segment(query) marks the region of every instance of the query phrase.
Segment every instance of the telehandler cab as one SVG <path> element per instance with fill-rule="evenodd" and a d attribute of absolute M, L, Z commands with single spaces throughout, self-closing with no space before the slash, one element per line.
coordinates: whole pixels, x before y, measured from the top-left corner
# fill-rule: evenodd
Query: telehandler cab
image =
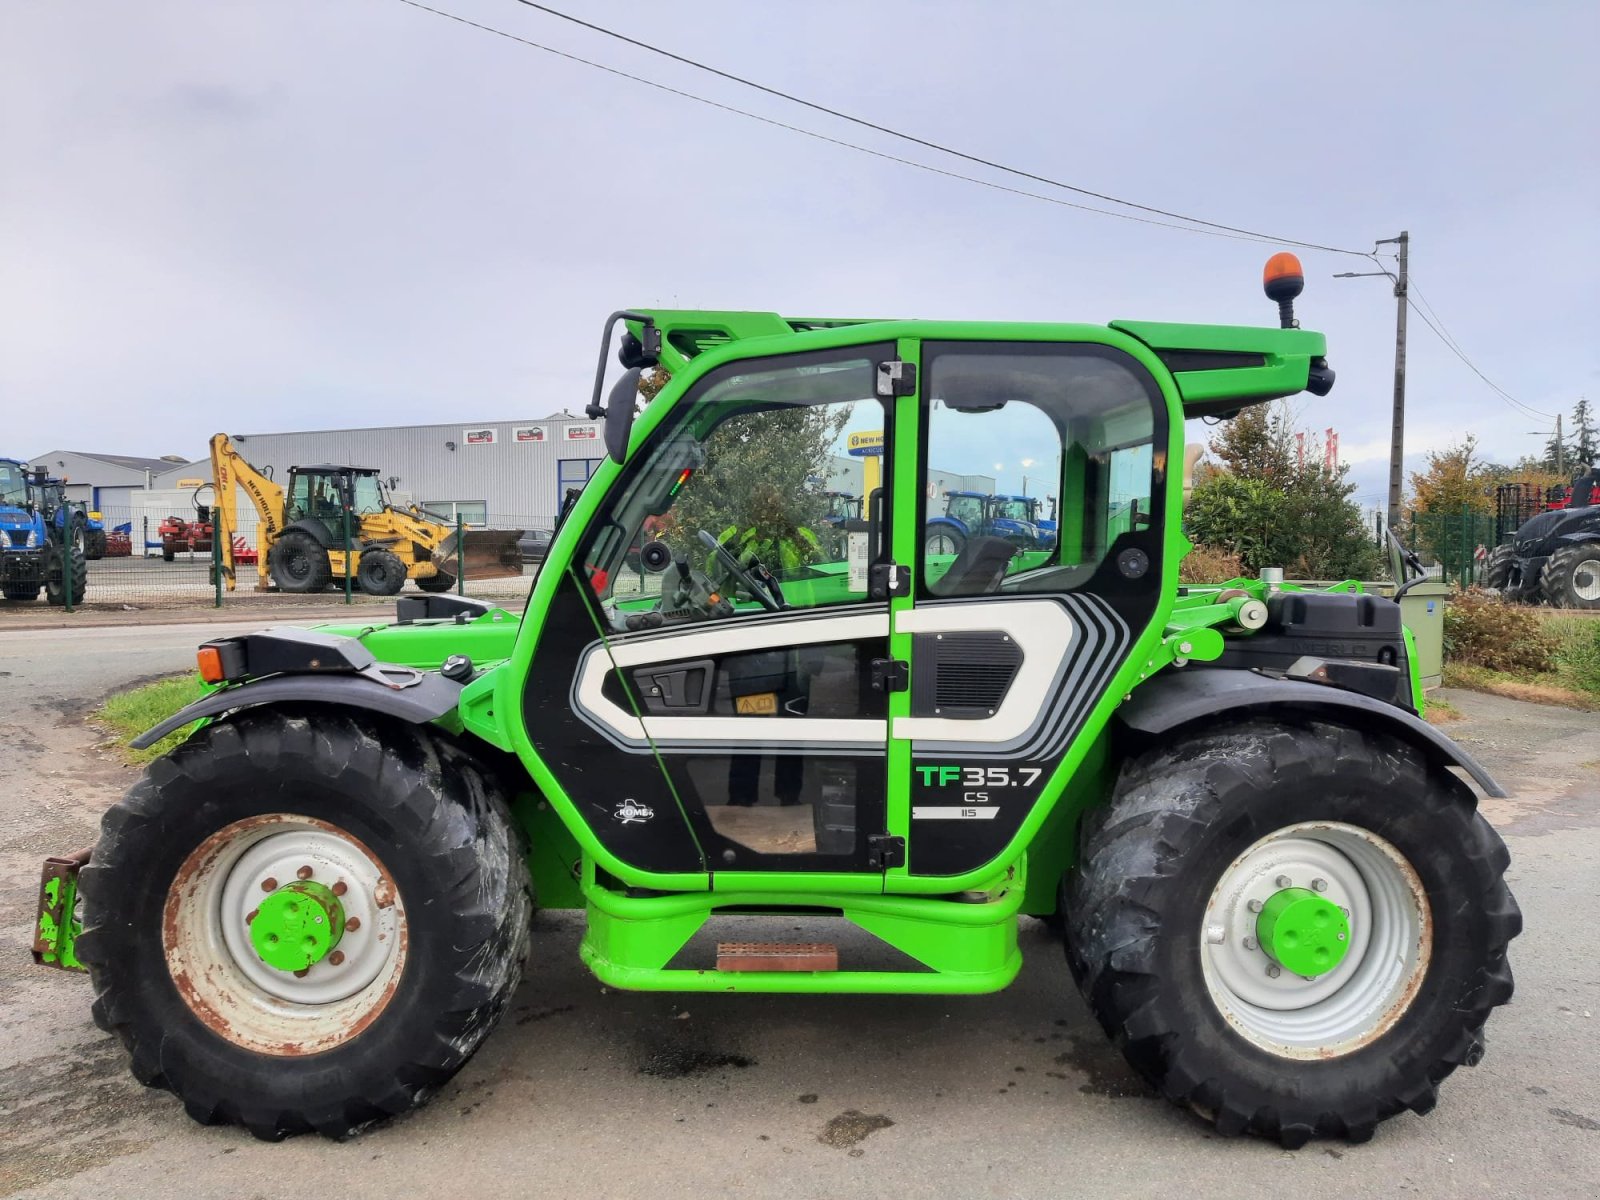
<path fill-rule="evenodd" d="M 394 625 L 272 631 L 206 642 L 197 659 L 214 692 L 142 736 L 142 744 L 203 720 L 108 813 L 94 850 L 49 864 L 36 951 L 44 962 L 88 965 L 97 1021 L 124 1041 L 139 1080 L 174 1091 L 197 1121 L 238 1123 L 265 1139 L 312 1129 L 338 1138 L 423 1102 L 478 1049 L 519 985 L 533 904 L 585 911 L 584 962 L 614 988 L 708 992 L 979 994 L 1004 988 L 1020 971 L 1019 918 L 1058 922 L 1072 973 L 1104 1031 L 1152 1086 L 1228 1134 L 1254 1132 L 1294 1147 L 1317 1135 L 1362 1140 L 1399 1111 L 1428 1112 L 1443 1077 L 1483 1056 L 1485 1019 L 1513 992 L 1506 948 L 1522 921 L 1503 879 L 1508 856 L 1467 785 L 1503 795 L 1479 765 L 1426 722 L 1410 636 L 1394 603 L 1347 583 L 1318 593 L 1260 580 L 1180 588 L 1183 422 L 1333 385 L 1322 338 L 1293 321 L 1299 264 L 1278 255 L 1266 275 L 1283 327 L 796 319 L 755 312 L 621 311 L 607 321 L 590 417 L 603 420 L 608 456 L 564 518 L 522 616 L 457 596 L 402 597 Z M 955 472 L 1059 454 L 1059 539 L 1047 550 L 980 536 L 931 562 L 924 547 L 930 461 Z M 883 431 L 883 474 L 846 561 L 802 561 L 825 500 L 809 482 L 852 431 Z M 837 942 L 752 943 L 741 921 L 785 913 L 857 926 L 897 954 L 841 953 Z M 653 364 L 671 380 L 636 416 L 640 370 Z M 604 370 L 617 324 L 625 373 L 601 405 Z M 713 953 L 690 938 L 710 920 L 727 935 Z M 81 865 L 82 932 L 72 914 Z"/>

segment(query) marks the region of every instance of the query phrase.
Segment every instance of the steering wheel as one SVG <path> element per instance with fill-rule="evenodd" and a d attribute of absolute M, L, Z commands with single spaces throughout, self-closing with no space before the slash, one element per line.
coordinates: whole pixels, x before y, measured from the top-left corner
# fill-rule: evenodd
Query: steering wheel
<path fill-rule="evenodd" d="M 712 551 L 713 555 L 745 588 L 748 593 L 769 612 L 780 612 L 782 608 L 778 601 L 758 579 L 740 563 L 737 557 L 708 531 L 701 529 L 698 535 L 700 540 Z"/>

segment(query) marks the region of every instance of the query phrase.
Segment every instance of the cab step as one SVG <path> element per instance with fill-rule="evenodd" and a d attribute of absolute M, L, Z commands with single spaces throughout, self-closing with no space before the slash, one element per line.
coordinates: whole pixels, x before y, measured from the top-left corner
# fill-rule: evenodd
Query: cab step
<path fill-rule="evenodd" d="M 802 972 L 834 972 L 838 970 L 838 951 L 836 945 L 823 943 L 776 943 L 730 942 L 717 944 L 716 970 L 728 972 L 771 971 Z"/>

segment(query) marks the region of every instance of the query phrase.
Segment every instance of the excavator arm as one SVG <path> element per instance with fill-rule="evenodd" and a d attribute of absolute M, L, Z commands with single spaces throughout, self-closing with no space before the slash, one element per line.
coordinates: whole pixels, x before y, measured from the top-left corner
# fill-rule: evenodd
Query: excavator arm
<path fill-rule="evenodd" d="M 211 438 L 210 449 L 215 494 L 214 537 L 219 539 L 222 574 L 229 592 L 236 587 L 234 554 L 232 537 L 238 527 L 236 485 L 244 490 L 256 509 L 258 519 L 257 540 L 258 591 L 267 588 L 269 551 L 281 533 L 284 524 L 285 502 L 283 489 L 239 455 L 226 434 L 218 433 Z"/>

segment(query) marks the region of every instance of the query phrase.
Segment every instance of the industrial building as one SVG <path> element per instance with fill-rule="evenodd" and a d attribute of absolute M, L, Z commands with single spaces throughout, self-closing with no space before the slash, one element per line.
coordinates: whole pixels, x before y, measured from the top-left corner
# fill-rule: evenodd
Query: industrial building
<path fill-rule="evenodd" d="M 254 466 L 282 481 L 292 466 L 326 463 L 376 467 L 399 500 L 418 502 L 430 510 L 471 524 L 505 528 L 552 528 L 567 488 L 581 488 L 605 456 L 600 423 L 558 413 L 540 420 L 380 427 L 279 433 L 230 434 L 237 450 Z M 170 467 L 153 478 L 149 487 L 158 507 L 176 507 L 170 493 L 188 492 L 210 481 L 210 460 L 202 459 Z M 832 460 L 824 488 L 861 495 L 864 459 L 840 455 Z M 937 489 L 993 491 L 994 481 L 991 477 L 948 474 L 937 479 Z"/>
<path fill-rule="evenodd" d="M 52 450 L 29 459 L 30 466 L 43 469 L 50 477 L 67 479 L 66 493 L 69 500 L 83 502 L 92 510 L 127 511 L 134 490 L 150 488 L 156 478 L 174 469 L 175 464 L 183 464 L 185 460 L 178 456 L 156 458 L 62 450 Z"/>

